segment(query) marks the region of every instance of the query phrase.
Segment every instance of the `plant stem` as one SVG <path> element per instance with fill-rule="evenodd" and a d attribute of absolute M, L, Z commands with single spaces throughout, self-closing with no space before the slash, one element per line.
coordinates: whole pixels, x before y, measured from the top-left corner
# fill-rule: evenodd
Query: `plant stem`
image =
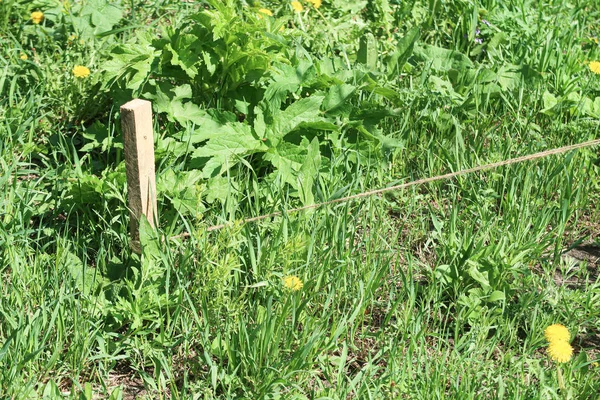
<path fill-rule="evenodd" d="M 306 32 L 305 26 L 304 26 L 302 17 L 301 12 L 296 13 L 298 16 L 300 26 L 302 31 Z"/>
<path fill-rule="evenodd" d="M 562 393 L 565 389 L 564 381 L 560 366 L 558 364 L 557 366 L 557 372 L 559 387 Z"/>

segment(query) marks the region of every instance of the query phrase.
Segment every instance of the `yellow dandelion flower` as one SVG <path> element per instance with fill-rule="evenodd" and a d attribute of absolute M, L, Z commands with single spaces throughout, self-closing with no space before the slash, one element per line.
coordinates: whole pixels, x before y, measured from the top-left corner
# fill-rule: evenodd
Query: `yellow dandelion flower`
<path fill-rule="evenodd" d="M 590 61 L 588 65 L 590 70 L 596 74 L 600 74 L 600 61 Z"/>
<path fill-rule="evenodd" d="M 551 359 L 559 363 L 564 363 L 570 361 L 572 357 L 573 353 L 573 349 L 571 345 L 567 341 L 557 340 L 550 343 L 547 349 L 547 352 Z"/>
<path fill-rule="evenodd" d="M 90 69 L 84 66 L 78 65 L 74 67 L 72 71 L 73 75 L 77 78 L 87 78 L 90 74 Z"/>
<path fill-rule="evenodd" d="M 43 21 L 44 17 L 44 16 L 43 12 L 37 11 L 33 12 L 32 12 L 30 16 L 33 23 L 35 24 L 39 24 Z"/>
<path fill-rule="evenodd" d="M 295 12 L 302 12 L 304 9 L 302 5 L 299 1 L 292 1 L 291 4 L 292 7 Z"/>
<path fill-rule="evenodd" d="M 547 341 L 551 343 L 555 341 L 564 341 L 568 342 L 570 339 L 570 334 L 568 329 L 564 326 L 560 324 L 554 324 L 547 327 L 544 332 L 545 337 Z"/>
<path fill-rule="evenodd" d="M 273 16 L 273 14 L 271 10 L 264 8 L 262 8 L 258 10 L 259 13 L 269 16 Z"/>
<path fill-rule="evenodd" d="M 318 9 L 321 5 L 322 4 L 322 0 L 306 0 L 313 5 L 313 7 Z"/>
<path fill-rule="evenodd" d="M 27 54 L 22 53 L 19 58 L 22 60 L 27 60 L 28 58 Z"/>
<path fill-rule="evenodd" d="M 285 288 L 293 291 L 297 291 L 301 289 L 302 289 L 303 285 L 302 281 L 296 276 L 290 275 L 292 276 L 285 276 L 283 279 L 283 284 Z"/>

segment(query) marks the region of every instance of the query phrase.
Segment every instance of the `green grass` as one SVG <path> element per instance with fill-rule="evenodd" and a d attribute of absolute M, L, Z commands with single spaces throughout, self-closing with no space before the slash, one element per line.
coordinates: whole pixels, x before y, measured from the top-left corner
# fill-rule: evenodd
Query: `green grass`
<path fill-rule="evenodd" d="M 6 0 L 0 3 L 0 383 L 0 398 L 344 399 L 597 399 L 600 392 L 599 165 L 598 148 L 590 148 L 357 200 L 241 225 L 242 219 L 498 161 L 600 137 L 600 76 L 591 72 L 585 62 L 600 59 L 600 14 L 594 2 L 414 2 L 324 0 L 318 14 L 305 2 L 305 13 L 294 15 L 286 2 L 262 2 L 276 14 L 274 19 L 256 19 L 255 7 L 236 2 L 112 2 L 122 15 L 117 21 L 85 20 L 85 5 L 104 6 L 110 2 L 73 2 L 72 12 L 54 12 L 55 3 Z M 133 254 L 129 247 L 129 217 L 118 106 L 135 95 L 154 100 L 160 227 L 155 231 L 142 222 L 142 255 Z M 566 386 L 560 390 L 556 364 L 547 357 L 543 330 L 552 323 L 567 325 L 575 355 L 560 367 Z M 218 149 L 218 139 L 233 133 L 248 136 L 236 157 L 223 156 L 225 166 L 220 174 L 205 174 L 213 158 L 193 156 L 196 149 Z M 200 60 L 184 51 L 180 33 L 202 38 L 221 56 L 210 69 L 210 53 Z M 357 63 L 360 39 L 368 31 L 377 38 L 377 58 Z M 420 35 L 402 65 L 403 41 L 418 26 Z M 290 109 L 303 106 L 302 122 L 286 130 Z M 297 292 L 284 287 L 282 277 L 296 275 L 304 284 Z M 89 79 L 74 79 L 70 69 L 79 64 L 91 67 Z M 34 10 L 43 10 L 47 19 L 39 26 L 27 21 Z M 243 148 L 254 136 L 266 139 L 260 150 Z M 199 28 L 200 12 L 213 12 L 210 24 Z M 170 45 L 182 60 L 180 65 L 166 54 Z M 223 230 L 207 231 L 209 226 L 230 221 Z M 181 28 L 194 20 L 195 31 Z M 215 31 L 232 41 L 218 41 Z"/>

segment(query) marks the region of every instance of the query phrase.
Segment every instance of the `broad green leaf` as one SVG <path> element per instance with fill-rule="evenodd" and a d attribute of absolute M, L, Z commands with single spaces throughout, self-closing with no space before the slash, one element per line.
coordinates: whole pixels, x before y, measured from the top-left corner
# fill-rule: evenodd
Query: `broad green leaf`
<path fill-rule="evenodd" d="M 213 354 L 218 357 L 221 357 L 227 354 L 228 349 L 228 345 L 227 341 L 222 339 L 220 334 L 218 334 L 213 340 L 211 344 L 210 349 L 212 353 Z"/>
<path fill-rule="evenodd" d="M 113 389 L 108 399 L 109 400 L 122 400 L 123 398 L 123 393 L 121 387 L 116 387 L 118 388 Z"/>
<path fill-rule="evenodd" d="M 80 151 L 86 152 L 99 147 L 102 147 L 102 151 L 107 151 L 109 143 L 109 133 L 108 129 L 104 124 L 99 121 L 95 121 L 91 126 L 87 127 L 82 135 L 90 142 L 80 148 Z"/>
<path fill-rule="evenodd" d="M 84 294 L 89 294 L 95 286 L 97 278 L 101 278 L 100 274 L 96 274 L 94 269 L 84 265 L 80 258 L 67 250 L 63 250 L 60 255 L 61 261 L 64 262 L 65 269 L 69 271 L 77 289 Z"/>
<path fill-rule="evenodd" d="M 487 275 L 480 271 L 481 265 L 478 263 L 470 260 L 466 263 L 469 264 L 468 275 L 476 281 L 485 289 L 490 289 L 490 284 Z"/>
<path fill-rule="evenodd" d="M 221 176 L 216 176 L 208 180 L 208 184 L 206 196 L 206 200 L 208 203 L 212 203 L 216 200 L 223 202 L 227 199 L 231 191 L 232 186 L 227 177 Z"/>
<path fill-rule="evenodd" d="M 337 9 L 345 13 L 349 13 L 351 15 L 360 15 L 360 12 L 366 8 L 369 4 L 369 0 L 354 0 L 352 1 L 344 0 L 334 2 Z"/>
<path fill-rule="evenodd" d="M 165 46 L 165 50 L 171 52 L 171 64 L 181 67 L 186 74 L 192 79 L 195 78 L 198 73 L 198 67 L 202 59 L 202 45 L 196 36 L 191 34 L 182 34 L 171 37 L 171 42 Z"/>
<path fill-rule="evenodd" d="M 450 50 L 443 48 L 426 44 L 419 44 L 414 47 L 414 55 L 416 59 L 425 63 L 430 66 L 433 70 L 440 71 L 448 71 L 452 69 L 462 70 L 468 68 L 472 68 L 474 63 L 464 54 L 455 50 Z"/>
<path fill-rule="evenodd" d="M 203 191 L 203 185 L 198 184 L 202 177 L 201 171 L 195 170 L 174 172 L 172 168 L 167 168 L 157 179 L 157 192 L 169 198 L 176 210 L 184 214 L 191 215 L 195 217 L 204 209 L 201 199 L 201 195 Z"/>
<path fill-rule="evenodd" d="M 593 111 L 594 115 L 599 116 L 600 116 L 600 97 L 596 97 L 593 102 Z"/>
<path fill-rule="evenodd" d="M 121 19 L 123 14 L 120 5 L 120 1 L 109 2 L 105 0 L 87 0 L 84 7 L 82 8 L 80 16 L 84 16 L 89 15 L 91 23 L 97 28 L 93 32 L 96 34 L 111 30 Z"/>
<path fill-rule="evenodd" d="M 392 137 L 386 136 L 381 132 L 381 129 L 374 126 L 368 126 L 361 121 L 355 121 L 352 125 L 360 132 L 365 135 L 368 139 L 375 140 L 379 141 L 381 145 L 381 152 L 387 157 L 394 149 L 404 148 L 404 143 L 400 140 Z"/>
<path fill-rule="evenodd" d="M 187 84 L 175 87 L 171 87 L 167 84 L 161 84 L 156 87 L 156 94 L 145 93 L 144 97 L 153 100 L 153 105 L 156 112 L 165 113 L 169 121 L 178 123 L 191 129 L 193 124 L 194 130 L 188 130 L 185 135 L 181 137 L 181 142 L 195 144 L 208 139 L 214 131 L 220 129 L 223 124 L 205 110 L 190 101 L 183 103 L 183 100 L 188 99 L 192 97 L 192 91 L 190 85 Z"/>
<path fill-rule="evenodd" d="M 396 90 L 389 88 L 381 86 L 376 86 L 372 88 L 373 93 L 377 94 L 386 98 L 392 100 L 398 99 L 398 93 Z"/>
<path fill-rule="evenodd" d="M 267 148 L 262 141 L 253 136 L 250 126 L 239 123 L 235 123 L 222 126 L 217 130 L 206 134 L 210 137 L 207 143 L 193 152 L 192 157 L 208 159 L 203 169 L 203 177 L 208 178 L 219 175 L 232 167 L 239 162 L 240 157 L 246 156 L 259 151 L 265 151 Z"/>
<path fill-rule="evenodd" d="M 218 60 L 215 54 L 209 51 L 203 51 L 202 53 L 202 57 L 205 64 L 206 68 L 210 75 L 213 75 L 216 71 L 217 66 L 218 64 Z"/>
<path fill-rule="evenodd" d="M 332 86 L 323 101 L 323 108 L 326 113 L 335 113 L 343 110 L 344 108 L 349 113 L 353 107 L 349 104 L 348 107 L 342 107 L 347 103 L 347 99 L 355 92 L 356 88 L 355 86 L 347 84 L 337 85 Z"/>
<path fill-rule="evenodd" d="M 500 47 L 505 41 L 506 43 L 506 34 L 503 32 L 496 32 L 492 37 L 487 43 L 487 47 L 486 49 L 488 53 L 495 56 L 497 55 L 501 55 Z"/>
<path fill-rule="evenodd" d="M 181 141 L 176 139 L 172 137 L 165 137 L 167 138 L 158 137 L 155 147 L 155 153 L 157 159 L 161 159 L 166 156 L 172 156 L 179 157 L 184 155 L 188 153 L 191 149 L 191 145 L 190 141 Z"/>
<path fill-rule="evenodd" d="M 306 157 L 306 147 L 283 141 L 275 147 L 270 148 L 264 155 L 263 158 L 271 163 L 276 169 L 282 181 L 286 182 L 296 189 L 298 188 L 297 174 L 302 166 L 304 158 Z"/>
<path fill-rule="evenodd" d="M 307 154 L 298 174 L 298 179 L 299 183 L 298 186 L 301 200 L 304 205 L 313 204 L 314 202 L 313 185 L 318 178 L 319 170 L 320 172 L 321 160 L 320 151 L 318 139 L 315 137 L 310 143 L 307 148 Z"/>
<path fill-rule="evenodd" d="M 76 3 L 71 11 L 71 20 L 73 27 L 79 38 L 84 40 L 88 40 L 94 35 L 101 35 L 112 30 L 122 19 L 123 13 L 120 1 L 107 2 L 106 0 L 88 0 L 82 4 L 80 9 Z"/>
<path fill-rule="evenodd" d="M 434 75 L 430 75 L 428 79 L 432 91 L 439 93 L 444 96 L 451 98 L 455 103 L 457 103 L 463 100 L 463 97 L 458 94 L 453 88 L 452 83 L 444 79 L 438 77 Z"/>
<path fill-rule="evenodd" d="M 264 114 L 261 108 L 257 106 L 257 107 L 254 108 L 255 115 L 254 124 L 254 128 L 256 135 L 260 138 L 264 138 L 265 136 L 266 130 L 267 128 L 264 119 Z"/>
<path fill-rule="evenodd" d="M 160 174 L 157 180 L 157 190 L 161 192 L 170 193 L 177 193 L 196 184 L 201 178 L 200 172 L 195 170 L 185 171 L 175 171 L 171 168 L 168 168 Z"/>
<path fill-rule="evenodd" d="M 420 31 L 418 27 L 414 27 L 400 40 L 398 42 L 396 51 L 392 54 L 387 62 L 387 75 L 393 75 L 401 72 L 404 65 L 413 52 L 414 46 L 420 35 Z"/>
<path fill-rule="evenodd" d="M 352 15 L 359 15 L 362 10 L 366 8 L 369 2 L 368 0 L 354 0 L 352 1 L 343 0 L 334 2 L 337 9 L 345 13 L 349 13 Z"/>
<path fill-rule="evenodd" d="M 104 78 L 105 86 L 109 86 L 118 80 L 123 80 L 126 82 L 125 87 L 129 89 L 136 90 L 147 80 L 154 61 L 156 57 L 160 56 L 161 51 L 154 48 L 147 39 L 140 35 L 135 42 L 123 45 L 116 46 L 111 52 L 111 59 L 107 61 L 103 64 L 102 71 Z"/>
<path fill-rule="evenodd" d="M 271 81 L 267 87 L 264 96 L 264 100 L 269 106 L 269 110 L 272 112 L 279 110 L 281 105 L 290 93 L 295 93 L 305 81 L 314 75 L 314 67 L 311 62 L 302 59 L 296 67 L 287 64 L 279 63 L 273 65 Z"/>
<path fill-rule="evenodd" d="M 490 295 L 487 301 L 494 302 L 504 301 L 506 297 L 505 298 L 505 293 L 501 291 L 493 291 Z"/>
<path fill-rule="evenodd" d="M 91 383 L 87 382 L 84 385 L 84 392 L 81 394 L 84 396 L 85 400 L 92 400 L 93 398 L 92 386 Z"/>
<path fill-rule="evenodd" d="M 558 103 L 558 100 L 554 95 L 547 91 L 545 91 L 542 96 L 543 103 L 544 107 L 541 111 L 543 113 L 551 115 L 555 115 L 554 114 L 553 110 Z"/>
<path fill-rule="evenodd" d="M 583 96 L 579 104 L 579 113 L 583 115 L 593 117 L 595 118 L 599 115 L 595 112 L 594 107 L 594 103 L 589 97 L 585 96 Z"/>
<path fill-rule="evenodd" d="M 493 70 L 488 68 L 479 68 L 475 73 L 475 71 L 472 73 L 476 74 L 476 78 L 478 83 L 489 83 L 496 82 L 498 78 L 498 77 L 497 73 Z M 471 81 L 470 78 L 469 81 Z"/>
<path fill-rule="evenodd" d="M 59 399 L 63 397 L 56 383 L 51 379 L 46 383 L 46 384 L 43 391 L 42 398 L 43 400 L 49 399 L 47 400 Z"/>
<path fill-rule="evenodd" d="M 358 62 L 366 65 L 369 69 L 374 70 L 377 68 L 377 64 L 379 56 L 378 53 L 378 44 L 376 40 L 372 33 L 368 33 L 360 39 L 359 49 L 357 55 L 357 60 Z"/>
<path fill-rule="evenodd" d="M 145 257 L 160 258 L 160 240 L 155 229 L 150 225 L 146 217 L 143 214 L 140 218 L 138 225 L 139 227 L 139 238 L 143 253 Z"/>
<path fill-rule="evenodd" d="M 497 74 L 497 79 L 498 83 L 504 91 L 514 89 L 520 86 L 522 78 L 522 72 L 521 74 L 522 67 L 520 66 L 508 64 L 509 65 L 503 65 L 499 70 Z"/>
<path fill-rule="evenodd" d="M 276 139 L 281 138 L 304 122 L 317 122 L 325 120 L 320 115 L 320 107 L 324 99 L 324 96 L 314 95 L 313 96 L 299 100 L 291 105 L 283 111 L 276 114 L 274 117 L 273 125 L 271 130 L 272 134 L 270 138 Z"/>

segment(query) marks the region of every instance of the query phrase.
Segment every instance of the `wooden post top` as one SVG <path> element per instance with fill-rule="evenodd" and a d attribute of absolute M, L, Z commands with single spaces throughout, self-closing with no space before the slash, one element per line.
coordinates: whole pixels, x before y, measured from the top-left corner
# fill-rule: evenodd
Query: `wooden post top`
<path fill-rule="evenodd" d="M 134 111 L 144 107 L 150 107 L 150 111 L 151 109 L 151 102 L 146 100 L 140 99 L 134 99 L 121 106 L 121 111 L 126 110 Z"/>

